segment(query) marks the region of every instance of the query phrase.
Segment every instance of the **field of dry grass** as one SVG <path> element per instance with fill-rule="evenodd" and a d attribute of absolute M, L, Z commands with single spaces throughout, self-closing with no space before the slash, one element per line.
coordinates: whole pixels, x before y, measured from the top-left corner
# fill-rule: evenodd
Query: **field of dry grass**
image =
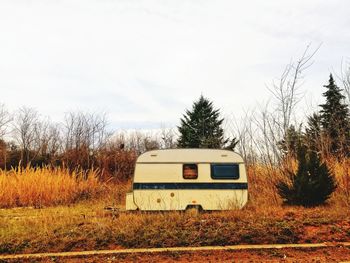
<path fill-rule="evenodd" d="M 274 188 L 274 182 L 281 177 L 281 170 L 263 166 L 248 167 L 249 181 L 249 203 L 243 210 L 199 213 L 191 211 L 186 212 L 124 213 L 118 214 L 103 210 L 104 206 L 124 206 L 125 194 L 131 187 L 131 183 L 100 183 L 92 173 L 85 177 L 76 174 L 70 175 L 68 171 L 47 169 L 37 170 L 28 169 L 0 173 L 0 205 L 7 208 L 0 210 L 0 253 L 12 253 L 122 248 L 148 247 L 187 246 L 273 243 L 288 243 L 350 241 L 349 180 L 350 161 L 337 162 L 330 160 L 330 166 L 337 177 L 338 188 L 327 205 L 315 208 L 284 207 Z"/>
<path fill-rule="evenodd" d="M 8 171 L 0 170 L 0 208 L 21 207 L 32 206 L 38 208 L 46 206 L 67 205 L 83 200 L 97 198 L 104 190 L 105 186 L 98 180 L 96 171 L 91 171 L 87 173 L 80 171 L 69 172 L 67 169 L 53 168 L 46 168 L 36 169 L 28 167 L 24 169 L 19 168 Z"/>

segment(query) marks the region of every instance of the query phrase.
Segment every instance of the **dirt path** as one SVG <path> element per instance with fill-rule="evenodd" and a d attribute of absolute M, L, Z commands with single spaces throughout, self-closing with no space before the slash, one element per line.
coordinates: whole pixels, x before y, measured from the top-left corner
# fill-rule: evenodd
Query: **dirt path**
<path fill-rule="evenodd" d="M 195 247 L 180 247 L 164 248 L 105 250 L 48 253 L 28 254 L 6 255 L 0 255 L 0 262 L 37 261 L 48 262 L 52 260 L 64 262 L 97 262 L 102 259 L 110 261 L 135 261 L 156 261 L 160 260 L 165 261 L 201 261 L 203 260 L 210 261 L 239 259 L 239 261 L 246 260 L 263 261 L 267 260 L 278 261 L 282 260 L 285 261 L 302 259 L 304 261 L 312 258 L 319 261 L 330 262 L 335 262 L 345 260 L 350 260 L 350 242 L 343 242 L 341 243 L 294 244 L 283 244 L 251 245 L 219 246 Z"/>

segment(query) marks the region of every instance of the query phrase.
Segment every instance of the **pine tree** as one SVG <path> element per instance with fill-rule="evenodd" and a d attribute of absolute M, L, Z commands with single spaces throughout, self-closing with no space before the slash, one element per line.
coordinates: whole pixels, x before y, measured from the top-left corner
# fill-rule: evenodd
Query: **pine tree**
<path fill-rule="evenodd" d="M 201 96 L 198 101 L 193 102 L 192 110 L 186 110 L 186 112 L 180 120 L 181 124 L 178 128 L 180 135 L 178 141 L 178 146 L 184 148 L 224 148 L 228 142 L 232 148 L 237 144 L 234 138 L 230 143 L 229 140 L 224 138 L 224 132 L 222 125 L 224 119 L 220 118 L 220 113 L 218 109 L 214 109 L 213 103 L 206 98 Z"/>
<path fill-rule="evenodd" d="M 307 126 L 305 130 L 305 142 L 309 149 L 312 151 L 318 152 L 322 151 L 321 127 L 321 118 L 319 114 L 317 113 L 313 113 L 312 115 L 308 117 L 307 122 Z"/>
<path fill-rule="evenodd" d="M 321 124 L 324 132 L 329 141 L 329 149 L 330 153 L 338 155 L 344 153 L 348 153 L 350 145 L 350 135 L 349 112 L 348 106 L 344 102 L 345 97 L 341 93 L 341 89 L 336 85 L 332 75 L 331 73 L 329 81 L 329 84 L 324 86 L 328 90 L 322 94 L 326 99 L 326 103 L 319 106 L 323 109 L 320 112 Z"/>
<path fill-rule="evenodd" d="M 298 131 L 293 124 L 287 130 L 287 131 L 284 137 L 278 144 L 279 147 L 285 156 L 294 157 L 296 157 L 297 153 L 297 148 L 301 141 L 303 136 L 299 127 Z"/>
<path fill-rule="evenodd" d="M 324 204 L 336 188 L 336 183 L 333 175 L 328 168 L 326 164 L 321 162 L 316 152 L 312 151 L 307 151 L 307 146 L 301 146 L 298 151 L 298 169 L 296 175 L 292 172 L 288 172 L 290 182 L 281 181 L 283 182 L 278 182 L 276 186 L 279 194 L 285 203 L 291 205 L 300 205 L 308 207 Z"/>

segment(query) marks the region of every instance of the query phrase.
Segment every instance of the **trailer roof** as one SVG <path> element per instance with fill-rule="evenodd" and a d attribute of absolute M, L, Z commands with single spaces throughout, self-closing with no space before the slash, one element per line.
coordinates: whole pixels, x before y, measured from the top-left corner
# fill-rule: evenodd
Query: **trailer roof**
<path fill-rule="evenodd" d="M 243 159 L 240 155 L 232 151 L 227 150 L 211 149 L 168 149 L 164 150 L 155 150 L 146 152 L 139 156 L 136 163 L 232 163 L 230 162 L 238 163 L 242 163 Z"/>

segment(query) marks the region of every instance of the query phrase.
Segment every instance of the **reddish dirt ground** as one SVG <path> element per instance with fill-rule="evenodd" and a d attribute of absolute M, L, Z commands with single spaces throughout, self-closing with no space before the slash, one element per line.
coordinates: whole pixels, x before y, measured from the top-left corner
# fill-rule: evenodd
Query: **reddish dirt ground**
<path fill-rule="evenodd" d="M 39 260 L 23 260 L 20 262 L 90 262 L 88 263 L 97 262 L 343 262 L 350 261 L 350 247 L 329 247 L 327 248 L 302 248 L 296 249 L 292 248 L 278 249 L 249 250 L 239 251 L 218 251 L 188 252 L 144 253 L 127 254 L 107 256 L 97 256 L 77 258 L 54 258 Z M 17 261 L 6 261 L 9 262 L 19 262 Z"/>

